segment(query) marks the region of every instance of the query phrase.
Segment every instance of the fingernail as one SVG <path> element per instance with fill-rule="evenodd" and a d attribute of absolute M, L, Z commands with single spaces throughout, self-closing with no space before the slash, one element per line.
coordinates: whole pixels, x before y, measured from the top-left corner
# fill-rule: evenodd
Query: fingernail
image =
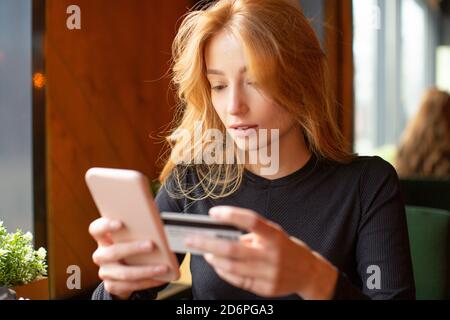
<path fill-rule="evenodd" d="M 140 245 L 142 249 L 151 249 L 152 247 L 152 242 L 148 241 L 145 241 L 140 244 Z"/>
<path fill-rule="evenodd" d="M 205 260 L 208 260 L 206 261 L 211 262 L 213 258 L 213 255 L 210 253 L 205 253 L 204 256 Z"/>
<path fill-rule="evenodd" d="M 115 220 L 114 220 L 110 222 L 110 227 L 114 230 L 116 230 L 120 228 L 121 224 L 119 221 Z"/>
<path fill-rule="evenodd" d="M 159 273 L 160 272 L 162 273 L 167 271 L 167 267 L 165 266 L 156 266 L 154 270 Z"/>
<path fill-rule="evenodd" d="M 195 241 L 196 240 L 192 237 L 186 237 L 184 241 L 184 243 L 187 247 L 188 246 L 194 245 Z"/>
<path fill-rule="evenodd" d="M 212 208 L 209 210 L 209 214 L 214 217 L 220 217 L 221 215 L 220 211 L 216 208 Z"/>

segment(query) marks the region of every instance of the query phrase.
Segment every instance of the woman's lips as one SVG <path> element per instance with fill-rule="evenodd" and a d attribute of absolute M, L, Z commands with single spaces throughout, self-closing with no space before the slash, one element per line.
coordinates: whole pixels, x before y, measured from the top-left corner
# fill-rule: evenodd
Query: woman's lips
<path fill-rule="evenodd" d="M 230 132 L 232 132 L 235 137 L 247 137 L 256 134 L 258 126 L 247 126 L 249 127 L 230 128 Z"/>

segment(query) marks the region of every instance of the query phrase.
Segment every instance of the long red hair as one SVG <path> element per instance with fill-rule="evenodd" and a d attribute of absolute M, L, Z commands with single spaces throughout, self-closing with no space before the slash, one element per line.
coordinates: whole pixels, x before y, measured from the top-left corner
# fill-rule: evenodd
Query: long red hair
<path fill-rule="evenodd" d="M 248 69 L 263 91 L 281 106 L 287 109 L 301 126 L 308 148 L 318 157 L 340 162 L 349 162 L 353 157 L 336 122 L 337 106 L 332 97 L 326 57 L 315 33 L 300 9 L 287 0 L 222 0 L 213 3 L 205 8 L 187 13 L 180 27 L 173 44 L 173 82 L 177 90 L 179 101 L 176 119 L 172 134 L 167 137 L 170 147 L 170 152 L 179 154 L 180 150 L 196 152 L 188 136 L 174 134 L 179 128 L 193 133 L 195 121 L 202 121 L 204 132 L 209 129 L 219 129 L 225 134 L 225 129 L 211 103 L 210 88 L 205 72 L 204 49 L 210 38 L 220 30 L 226 29 L 242 41 L 249 64 Z M 207 197 L 218 198 L 226 196 L 237 190 L 241 181 L 243 169 L 243 164 L 221 164 L 195 167 L 204 192 L 200 198 L 190 194 L 198 186 L 192 186 L 188 189 L 182 184 L 183 176 L 186 172 L 185 168 L 181 169 L 169 158 L 166 162 L 159 179 L 164 183 L 169 175 L 173 174 L 183 196 L 193 199 L 199 199 Z"/>

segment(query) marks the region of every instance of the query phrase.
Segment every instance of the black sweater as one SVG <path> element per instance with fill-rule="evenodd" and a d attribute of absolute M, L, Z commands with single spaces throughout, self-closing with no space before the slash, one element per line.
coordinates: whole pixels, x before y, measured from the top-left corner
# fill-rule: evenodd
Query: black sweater
<path fill-rule="evenodd" d="M 274 180 L 270 180 L 254 174 L 246 170 L 240 188 L 233 195 L 217 200 L 208 199 L 194 202 L 186 199 L 172 199 L 166 190 L 174 187 L 171 178 L 167 184 L 161 189 L 156 198 L 160 211 L 185 212 L 206 215 L 211 207 L 218 205 L 231 205 L 251 209 L 282 226 L 287 233 L 303 241 L 313 250 L 318 252 L 338 268 L 339 274 L 334 299 L 415 299 L 415 291 L 404 206 L 399 190 L 398 176 L 390 164 L 378 157 L 358 157 L 349 164 L 341 164 L 312 157 L 305 166 L 290 175 Z M 195 255 L 191 258 L 192 287 L 194 299 L 263 299 L 263 298 L 235 287 L 222 280 L 201 256 Z M 379 289 L 367 284 L 374 284 L 371 266 L 379 267 L 381 284 Z M 104 289 L 102 283 L 93 294 L 93 299 L 112 299 Z M 191 171 L 187 176 L 185 182 L 189 185 L 195 184 L 199 178 Z M 300 299 L 295 294 L 281 299 Z M 157 288 L 148 290 L 147 293 L 155 293 Z M 183 260 L 183 255 L 178 255 L 179 260 Z"/>

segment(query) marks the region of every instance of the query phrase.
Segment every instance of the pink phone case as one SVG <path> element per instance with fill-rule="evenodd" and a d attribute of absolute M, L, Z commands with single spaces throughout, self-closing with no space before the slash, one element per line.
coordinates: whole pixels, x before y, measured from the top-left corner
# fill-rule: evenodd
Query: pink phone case
<path fill-rule="evenodd" d="M 169 282 L 178 279 L 180 275 L 179 270 L 179 265 L 175 254 L 170 250 L 158 208 L 153 199 L 150 189 L 148 180 L 144 174 L 134 170 L 103 168 L 91 168 L 86 172 L 85 180 L 101 216 L 122 221 L 124 224 L 124 228 L 113 235 L 113 242 L 122 242 L 140 240 L 150 240 L 156 245 L 156 249 L 150 253 L 137 255 L 128 257 L 125 262 L 131 265 L 143 265 L 166 264 L 171 269 L 168 273 L 154 278 L 156 279 Z"/>

